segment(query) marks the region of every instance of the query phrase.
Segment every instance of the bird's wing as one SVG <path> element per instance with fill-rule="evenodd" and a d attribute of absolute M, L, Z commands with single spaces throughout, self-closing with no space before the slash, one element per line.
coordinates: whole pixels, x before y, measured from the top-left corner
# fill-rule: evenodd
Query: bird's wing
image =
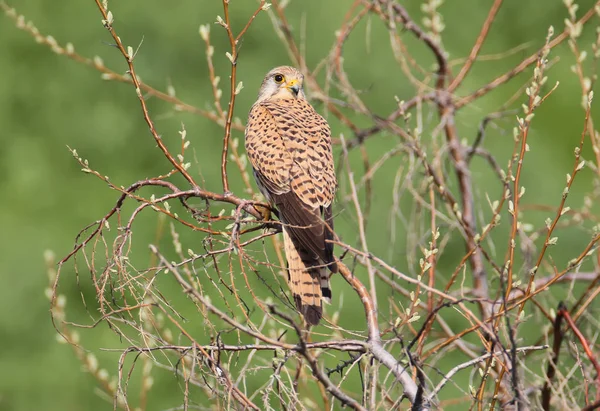
<path fill-rule="evenodd" d="M 333 259 L 331 245 L 325 242 L 325 238 L 331 238 L 331 232 L 326 226 L 322 217 L 324 210 L 330 215 L 330 207 L 334 197 L 336 185 L 329 125 L 305 100 L 292 99 L 261 102 L 252 108 L 246 130 L 246 148 L 249 159 L 254 168 L 258 183 L 278 209 L 292 240 L 299 246 L 303 258 L 307 264 L 331 263 Z M 327 218 L 327 223 L 331 224 L 331 218 Z"/>

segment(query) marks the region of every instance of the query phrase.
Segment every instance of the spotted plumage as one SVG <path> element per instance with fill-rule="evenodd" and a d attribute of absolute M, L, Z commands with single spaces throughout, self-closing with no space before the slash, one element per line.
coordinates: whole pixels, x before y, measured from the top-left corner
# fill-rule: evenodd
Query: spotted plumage
<path fill-rule="evenodd" d="M 298 310 L 302 313 L 308 324 L 317 325 L 322 315 L 322 298 L 330 299 L 332 294 L 329 285 L 329 271 L 337 273 L 332 244 L 325 241 L 333 238 L 333 222 L 331 209 L 336 187 L 330 130 L 326 120 L 316 112 L 306 99 L 302 86 L 303 75 L 295 68 L 283 66 L 273 69 L 266 76 L 262 84 L 257 102 L 252 107 L 246 129 L 245 141 L 246 149 L 259 188 L 273 206 L 277 208 L 283 227 L 284 248 L 288 265 L 288 281 Z"/>

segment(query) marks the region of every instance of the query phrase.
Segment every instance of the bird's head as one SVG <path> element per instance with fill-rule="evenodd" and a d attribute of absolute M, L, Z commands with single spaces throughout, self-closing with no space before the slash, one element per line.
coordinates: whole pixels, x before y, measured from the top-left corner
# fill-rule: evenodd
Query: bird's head
<path fill-rule="evenodd" d="M 303 89 L 303 79 L 304 77 L 300 71 L 295 68 L 287 66 L 283 66 L 272 69 L 266 76 L 263 81 L 259 92 L 258 101 L 282 99 L 304 99 L 305 97 Z"/>

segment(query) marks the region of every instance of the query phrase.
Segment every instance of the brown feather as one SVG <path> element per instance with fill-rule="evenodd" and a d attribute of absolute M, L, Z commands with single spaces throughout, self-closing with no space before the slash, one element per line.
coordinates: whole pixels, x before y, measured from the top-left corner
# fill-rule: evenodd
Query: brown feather
<path fill-rule="evenodd" d="M 298 311 L 302 313 L 308 324 L 313 325 L 317 325 L 322 317 L 322 305 L 321 300 L 322 296 L 321 287 L 320 271 L 325 269 L 313 268 L 307 269 L 296 247 L 287 233 L 287 229 L 283 231 L 284 241 L 284 248 L 288 262 L 288 282 Z"/>
<path fill-rule="evenodd" d="M 326 266 L 333 272 L 337 272 L 333 251 L 333 244 L 326 241 L 333 239 L 333 222 L 331 206 L 337 185 L 334 167 L 329 124 L 306 102 L 302 89 L 295 98 L 288 92 L 273 83 L 272 76 L 278 73 L 301 80 L 301 74 L 289 66 L 272 70 L 264 80 L 259 99 L 251 110 L 246 131 L 246 149 L 259 189 L 278 210 L 283 225 L 284 245 L 288 266 L 289 282 L 297 307 L 310 325 L 318 324 L 322 314 L 321 298 L 332 298 Z"/>

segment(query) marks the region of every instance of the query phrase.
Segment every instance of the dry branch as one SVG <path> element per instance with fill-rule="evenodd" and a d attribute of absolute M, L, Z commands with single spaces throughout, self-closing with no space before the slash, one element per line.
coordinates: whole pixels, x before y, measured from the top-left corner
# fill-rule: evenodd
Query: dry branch
<path fill-rule="evenodd" d="M 116 409 L 147 409 L 153 392 L 147 381 L 164 369 L 181 378 L 182 408 L 189 409 L 196 390 L 220 408 L 333 408 L 338 404 L 360 410 L 399 409 L 406 398 L 416 410 L 442 408 L 451 401 L 472 402 L 472 409 L 524 409 L 539 400 L 545 410 L 554 402 L 595 409 L 600 390 L 595 307 L 600 290 L 599 221 L 592 205 L 600 201 L 600 136 L 593 123 L 592 87 L 600 52 L 600 35 L 592 45 L 592 71 L 584 64 L 587 44 L 580 36 L 584 26 L 594 24 L 594 7 L 578 18 L 574 2 L 566 1 L 567 26 L 557 37 L 547 36 L 545 46 L 504 73 L 493 73 L 492 81 L 461 96 L 456 93 L 466 87 L 504 1 L 492 2 L 455 77 L 444 42 L 443 8 L 437 0 L 424 2 L 421 15 L 392 0 L 352 1 L 330 45 L 314 66 L 304 53 L 288 9 L 297 3 L 259 1 L 239 31 L 231 26 L 238 11 L 235 1 L 222 0 L 224 17 L 216 20 L 228 39 L 229 76 L 227 105 L 222 105 L 209 24 L 201 26 L 212 94 L 206 98 L 217 112 L 199 109 L 141 82 L 135 72 L 135 51 L 119 38 L 107 1 L 94 0 L 113 44 L 127 64 L 125 76 L 104 65 L 100 58 L 89 58 L 47 36 L 1 0 L 0 7 L 17 27 L 47 48 L 101 74 L 103 79 L 133 84 L 145 123 L 166 162 L 164 173 L 120 187 L 87 163 L 74 149 L 72 153 L 82 170 L 118 193 L 113 207 L 77 235 L 73 250 L 49 270 L 52 319 L 61 337 L 72 344 L 74 351 Z M 299 323 L 281 278 L 286 269 L 277 238 L 282 223 L 268 218 L 269 206 L 254 199 L 246 160 L 231 132 L 245 127 L 234 119 L 237 94 L 243 89 L 237 78 L 250 54 L 239 54 L 243 36 L 263 24 L 267 13 L 292 63 L 302 69 L 310 93 L 336 121 L 334 140 L 341 152 L 337 221 L 350 225 L 350 234 L 335 239 L 340 274 L 348 285 L 338 291 L 324 319 L 327 324 L 307 331 Z M 535 129 L 536 111 L 556 89 L 545 86 L 550 54 L 566 40 L 575 59 L 574 73 L 581 87 L 584 123 L 564 190 L 550 206 L 522 196 L 525 177 L 529 172 L 530 133 Z M 203 189 L 183 159 L 190 142 L 183 127 L 178 152 L 168 147 L 157 130 L 146 103 L 148 95 L 224 127 L 220 162 L 221 192 Z M 348 67 L 345 58 L 362 26 L 375 24 L 384 27 L 398 83 L 405 80 L 415 91 L 384 114 L 376 114 L 354 79 L 362 73 Z M 464 109 L 529 69 L 532 78 L 505 104 L 479 116 L 483 119 L 472 144 L 461 139 Z M 82 350 L 79 334 L 103 324 L 116 333 L 123 345 L 112 377 Z M 96 299 L 81 300 L 91 319 L 87 324 L 71 323 L 62 290 L 71 280 L 64 271 L 73 264 L 78 286 L 89 280 Z M 392 240 L 388 250 L 375 249 L 385 224 L 374 235 L 372 210 L 385 203 L 395 226 L 399 220 L 408 239 L 406 250 L 399 250 Z M 589 237 L 565 265 L 556 263 L 548 250 L 557 246 L 557 231 L 576 228 Z M 583 206 L 572 210 L 565 201 L 587 165 L 593 172 L 593 186 L 584 189 Z M 494 152 L 488 140 L 498 129 L 510 136 L 513 114 L 518 114 L 511 156 Z M 133 237 L 141 215 L 157 215 L 156 239 Z M 347 300 L 359 296 L 366 330 L 347 320 Z M 471 168 L 481 157 L 494 178 L 494 192 Z M 228 159 L 236 165 L 245 192 L 231 193 Z M 596 383 L 584 389 L 566 378 L 581 369 L 580 380 L 593 368 Z M 410 37 L 433 58 L 434 66 L 428 68 L 402 37 Z M 553 329 L 554 343 L 548 367 L 538 367 L 545 341 Z M 586 355 L 560 349 L 569 329 Z M 554 296 L 546 290 L 568 295 L 571 312 L 561 307 L 553 318 Z M 536 345 L 522 346 L 527 323 L 539 328 Z M 545 225 L 529 227 L 530 213 L 553 213 Z M 142 368 L 140 394 L 130 393 L 136 368 Z M 150 248 L 150 255 L 143 269 L 132 251 Z M 390 179 L 395 174 L 393 194 L 376 191 Z M 459 371 L 474 368 L 467 390 Z M 498 228 L 507 212 L 511 219 L 508 233 Z M 464 253 L 449 246 L 455 238 L 464 243 Z M 505 257 L 498 257 L 497 244 L 508 245 Z M 514 106 L 524 91 L 527 95 L 524 107 Z M 393 102 L 395 97 L 383 89 L 381 99 Z M 589 144 L 595 161 L 585 163 Z M 192 247 L 182 233 L 193 233 Z M 542 330 L 550 319 L 555 327 Z"/>

